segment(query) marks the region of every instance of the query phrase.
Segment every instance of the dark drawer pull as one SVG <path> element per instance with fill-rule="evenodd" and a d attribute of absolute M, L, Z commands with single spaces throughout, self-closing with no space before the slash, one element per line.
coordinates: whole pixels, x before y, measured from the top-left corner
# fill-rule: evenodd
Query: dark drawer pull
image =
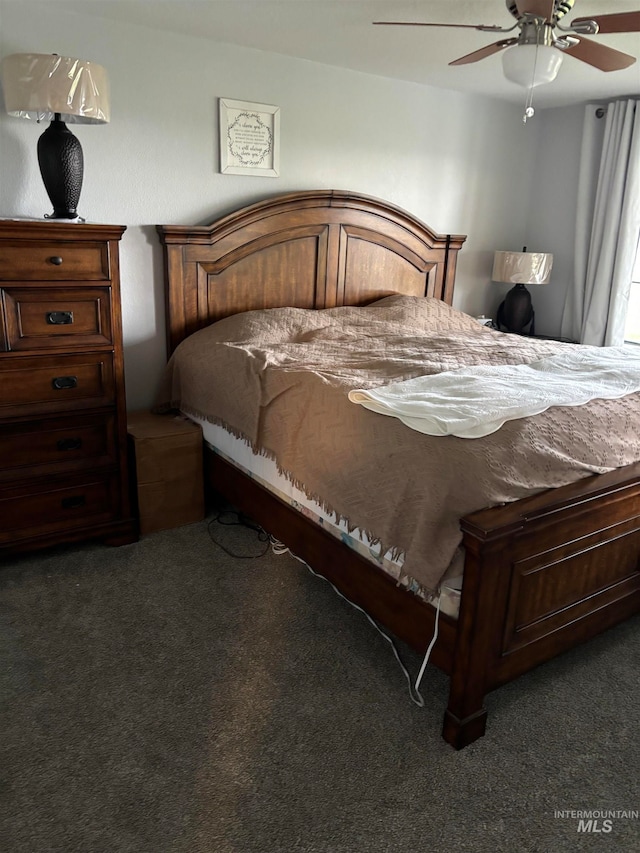
<path fill-rule="evenodd" d="M 57 441 L 57 449 L 61 451 L 66 451 L 77 450 L 82 447 L 82 439 L 79 437 L 75 437 L 73 438 L 69 438 L 61 439 Z"/>
<path fill-rule="evenodd" d="M 53 311 L 46 313 L 46 323 L 53 325 L 63 325 L 72 324 L 74 321 L 72 311 Z"/>
<path fill-rule="evenodd" d="M 50 263 L 57 266 L 61 265 L 63 262 L 63 258 L 59 256 L 53 256 L 49 258 Z"/>
<path fill-rule="evenodd" d="M 81 507 L 86 505 L 86 497 L 83 495 L 76 495 L 61 499 L 61 507 L 65 509 L 71 509 Z"/>
<path fill-rule="evenodd" d="M 78 381 L 76 376 L 60 376 L 62 377 L 57 377 L 52 380 L 52 385 L 55 390 L 73 389 L 77 387 Z"/>

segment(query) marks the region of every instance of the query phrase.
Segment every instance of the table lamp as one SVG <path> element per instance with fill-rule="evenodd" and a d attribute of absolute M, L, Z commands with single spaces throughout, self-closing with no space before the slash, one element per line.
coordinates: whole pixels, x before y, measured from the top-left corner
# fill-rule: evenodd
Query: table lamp
<path fill-rule="evenodd" d="M 110 111 L 108 78 L 104 68 L 88 61 L 51 54 L 12 54 L 2 60 L 2 83 L 6 110 L 11 115 L 41 121 L 46 120 L 52 122 L 39 138 L 37 149 L 41 175 L 54 211 L 44 218 L 65 219 L 78 219 L 77 208 L 83 181 L 84 160 L 80 142 L 64 123 L 102 124 L 110 120 Z"/>
<path fill-rule="evenodd" d="M 518 334 L 535 334 L 535 315 L 530 294 L 525 285 L 530 284 L 549 284 L 554 255 L 545 253 L 528 253 L 524 247 L 522 252 L 495 251 L 492 280 L 498 282 L 510 282 L 515 285 L 506 295 L 498 310 L 497 321 L 499 329 Z"/>

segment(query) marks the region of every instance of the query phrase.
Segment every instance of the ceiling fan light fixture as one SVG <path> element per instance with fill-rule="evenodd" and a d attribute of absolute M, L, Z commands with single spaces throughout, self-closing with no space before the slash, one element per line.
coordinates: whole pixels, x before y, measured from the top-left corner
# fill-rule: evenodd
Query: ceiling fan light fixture
<path fill-rule="evenodd" d="M 550 45 L 535 44 L 525 45 L 519 44 L 508 49 L 502 53 L 503 73 L 507 79 L 527 89 L 552 82 L 556 77 L 561 66 L 563 58 L 562 52 Z"/>

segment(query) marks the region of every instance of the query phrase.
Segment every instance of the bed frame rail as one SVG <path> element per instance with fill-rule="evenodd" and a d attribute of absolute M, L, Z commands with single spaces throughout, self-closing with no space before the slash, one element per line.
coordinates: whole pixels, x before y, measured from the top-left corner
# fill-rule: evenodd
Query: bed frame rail
<path fill-rule="evenodd" d="M 205 480 L 231 504 L 257 522 L 268 532 L 287 545 L 291 552 L 332 583 L 351 601 L 364 609 L 368 614 L 400 639 L 421 653 L 425 652 L 432 638 L 435 627 L 435 611 L 434 607 L 401 587 L 387 574 L 354 551 L 345 547 L 344 543 L 311 520 L 297 512 L 279 498 L 252 479 L 248 479 L 234 466 L 205 446 Z M 430 656 L 430 661 L 449 675 L 452 671 L 456 629 L 456 620 L 441 612 L 439 619 L 439 639 Z"/>

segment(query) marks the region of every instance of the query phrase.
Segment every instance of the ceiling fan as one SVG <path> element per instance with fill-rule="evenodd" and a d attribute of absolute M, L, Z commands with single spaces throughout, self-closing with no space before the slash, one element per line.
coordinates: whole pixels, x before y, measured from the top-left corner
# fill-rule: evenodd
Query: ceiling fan
<path fill-rule="evenodd" d="M 413 22 L 401 21 L 374 21 L 374 25 L 471 28 L 485 32 L 509 33 L 519 29 L 517 36 L 502 39 L 452 61 L 448 64 L 454 66 L 473 63 L 505 50 L 502 57 L 505 77 L 529 89 L 529 97 L 525 111 L 524 120 L 532 116 L 531 90 L 536 86 L 555 80 L 565 53 L 602 71 L 609 72 L 626 68 L 636 62 L 636 57 L 583 37 L 587 35 L 640 32 L 640 11 L 606 14 L 574 19 L 568 27 L 559 23 L 573 7 L 576 0 L 506 0 L 506 8 L 517 21 L 510 28 L 497 25 Z"/>

